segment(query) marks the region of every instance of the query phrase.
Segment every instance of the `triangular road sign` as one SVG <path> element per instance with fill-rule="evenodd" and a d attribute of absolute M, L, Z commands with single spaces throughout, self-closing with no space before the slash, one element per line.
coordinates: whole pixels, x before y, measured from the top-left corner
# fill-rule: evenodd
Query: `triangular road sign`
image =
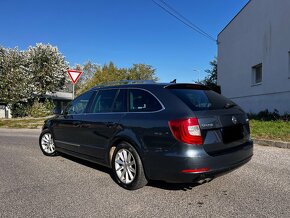
<path fill-rule="evenodd" d="M 78 80 L 80 77 L 82 73 L 81 71 L 73 70 L 68 70 L 68 73 L 70 77 L 73 84 L 75 84 Z"/>

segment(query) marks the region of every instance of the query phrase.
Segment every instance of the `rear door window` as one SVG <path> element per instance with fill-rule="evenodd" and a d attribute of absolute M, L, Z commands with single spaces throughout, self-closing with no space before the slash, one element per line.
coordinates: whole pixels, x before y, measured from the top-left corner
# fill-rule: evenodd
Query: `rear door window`
<path fill-rule="evenodd" d="M 94 113 L 102 113 L 111 112 L 112 110 L 113 103 L 115 99 L 115 97 L 118 91 L 118 89 L 112 89 L 110 90 L 100 90 L 97 94 L 92 104 L 91 111 L 89 112 Z"/>
<path fill-rule="evenodd" d="M 71 102 L 66 108 L 64 113 L 67 114 L 74 115 L 86 113 L 87 107 L 91 97 L 92 97 L 93 92 L 89 91 L 81 95 Z"/>
<path fill-rule="evenodd" d="M 217 93 L 213 91 L 209 90 L 204 90 L 184 89 L 170 89 L 170 91 L 178 97 L 187 105 L 194 111 L 208 110 L 212 110 L 223 109 L 228 105 L 235 105 L 232 101 Z"/>
<path fill-rule="evenodd" d="M 157 111 L 162 109 L 162 106 L 158 100 L 150 93 L 144 90 L 136 89 L 129 89 L 129 111 L 132 112 L 150 112 Z"/>
<path fill-rule="evenodd" d="M 115 102 L 114 101 L 112 112 L 127 112 L 127 93 L 125 89 L 120 89 L 117 94 L 117 96 Z"/>

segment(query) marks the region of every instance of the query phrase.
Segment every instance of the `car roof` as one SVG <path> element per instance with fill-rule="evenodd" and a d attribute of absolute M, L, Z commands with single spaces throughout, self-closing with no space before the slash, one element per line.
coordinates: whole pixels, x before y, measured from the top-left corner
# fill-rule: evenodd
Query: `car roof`
<path fill-rule="evenodd" d="M 98 85 L 92 88 L 91 90 L 97 90 L 108 89 L 115 88 L 113 89 L 124 88 L 145 88 L 143 89 L 150 88 L 159 88 L 178 89 L 189 89 L 204 90 L 208 90 L 210 89 L 206 86 L 198 84 L 188 83 L 144 83 L 146 84 L 138 83 L 133 83 L 135 84 L 130 84 L 112 85 Z"/>
<path fill-rule="evenodd" d="M 101 89 L 118 88 L 127 88 L 138 87 L 140 88 L 145 87 L 143 88 L 148 87 L 146 88 L 151 87 L 156 87 L 165 86 L 169 84 L 167 83 L 160 83 L 144 84 L 139 84 L 135 83 L 137 84 L 128 84 L 112 85 L 97 85 L 91 89 L 99 90 L 97 89 Z"/>

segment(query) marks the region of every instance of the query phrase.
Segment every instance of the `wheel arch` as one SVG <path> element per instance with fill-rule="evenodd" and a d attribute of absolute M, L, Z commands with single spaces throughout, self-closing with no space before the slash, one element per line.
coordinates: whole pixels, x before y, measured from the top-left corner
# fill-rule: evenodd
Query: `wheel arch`
<path fill-rule="evenodd" d="M 142 145 L 138 143 L 137 143 L 131 138 L 127 136 L 122 135 L 118 135 L 111 141 L 110 146 L 109 146 L 107 151 L 106 160 L 109 166 L 112 167 L 111 164 L 114 151 L 116 147 L 119 143 L 124 142 L 128 143 L 134 147 L 141 159 L 144 166 L 144 155 L 143 157 L 144 152 L 142 150 Z"/>

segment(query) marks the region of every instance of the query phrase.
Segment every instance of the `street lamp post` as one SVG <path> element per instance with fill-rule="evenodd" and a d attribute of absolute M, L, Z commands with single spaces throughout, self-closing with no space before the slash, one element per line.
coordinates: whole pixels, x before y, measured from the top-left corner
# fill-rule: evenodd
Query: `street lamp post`
<path fill-rule="evenodd" d="M 199 79 L 200 74 L 199 76 L 200 72 L 200 70 L 198 69 L 193 69 L 194 72 L 197 72 L 198 78 L 197 77 L 197 82 L 201 81 Z"/>

